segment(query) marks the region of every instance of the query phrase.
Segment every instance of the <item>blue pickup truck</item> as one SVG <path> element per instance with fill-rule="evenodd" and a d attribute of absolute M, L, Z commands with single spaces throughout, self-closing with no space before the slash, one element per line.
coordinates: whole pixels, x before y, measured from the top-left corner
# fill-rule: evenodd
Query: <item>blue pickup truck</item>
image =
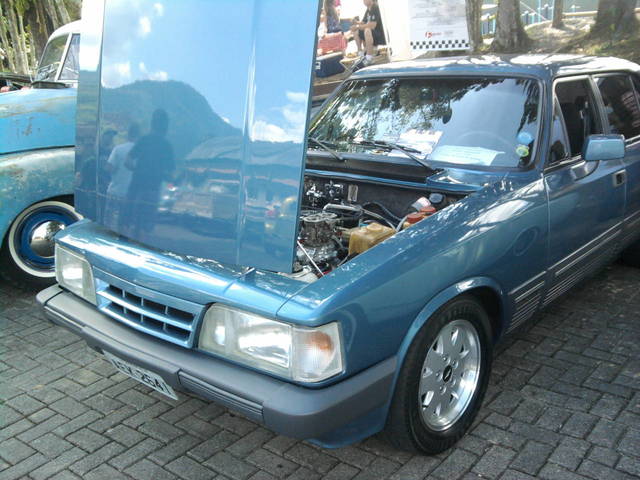
<path fill-rule="evenodd" d="M 403 449 L 435 454 L 451 446 L 469 429 L 482 401 L 490 375 L 493 346 L 590 274 L 625 251 L 637 260 L 640 214 L 640 66 L 619 59 L 577 56 L 470 57 L 406 62 L 362 69 L 345 82 L 309 124 L 308 115 L 317 10 L 316 0 L 205 2 L 189 0 L 164 4 L 143 0 L 133 10 L 127 1 L 108 1 L 104 10 L 84 12 L 92 35 L 83 37 L 83 47 L 102 56 L 82 65 L 79 95 L 77 208 L 85 218 L 56 236 L 57 284 L 37 295 L 49 319 L 79 335 L 122 372 L 173 399 L 184 390 L 229 407 L 279 433 L 334 448 L 385 430 L 393 443 Z M 106 159 L 99 154 L 104 133 L 116 130 L 123 139 Z M 109 180 L 99 180 L 106 165 L 112 173 Z M 225 19 L 211 29 L 211 18 Z M 273 25 L 288 25 L 286 33 Z"/>
<path fill-rule="evenodd" d="M 79 22 L 74 22 L 56 30 L 48 40 L 33 81 L 28 88 L 0 93 L 0 275 L 8 280 L 42 287 L 52 283 L 55 277 L 53 235 L 79 218 L 73 207 L 74 160 L 76 92 L 78 74 Z"/>

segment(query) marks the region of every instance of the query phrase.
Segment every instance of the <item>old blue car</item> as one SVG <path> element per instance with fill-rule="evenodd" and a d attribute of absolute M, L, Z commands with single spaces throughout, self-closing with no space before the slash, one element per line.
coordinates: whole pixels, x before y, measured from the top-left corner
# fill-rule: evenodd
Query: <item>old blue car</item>
<path fill-rule="evenodd" d="M 30 88 L 0 94 L 0 275 L 8 280 L 42 287 L 55 281 L 53 235 L 79 218 L 73 208 L 74 159 L 76 96 L 78 71 L 79 21 L 57 29 L 49 38 Z"/>
<path fill-rule="evenodd" d="M 150 0 L 131 8 L 129 2 L 107 1 L 105 11 L 85 11 L 88 28 L 81 47 L 102 52 L 101 60 L 82 64 L 79 98 L 77 207 L 86 218 L 56 236 L 57 284 L 41 292 L 38 298 L 50 320 L 74 332 L 123 373 L 174 399 L 183 390 L 226 406 L 282 434 L 336 448 L 385 430 L 394 445 L 433 454 L 452 446 L 470 427 L 488 386 L 494 345 L 591 273 L 627 250 L 632 261 L 640 232 L 640 67 L 624 60 L 578 56 L 492 56 L 412 61 L 362 69 L 345 82 L 307 126 L 317 2 L 310 1 L 173 2 L 160 7 Z M 128 139 L 117 145 L 119 161 L 110 162 L 99 155 L 103 133 L 115 129 Z M 111 180 L 99 180 L 106 162 L 111 165 Z M 171 54 L 186 44 L 194 47 L 190 55 Z M 286 36 L 273 30 L 274 23 L 289 25 Z M 209 18 L 225 18 L 212 30 Z"/>

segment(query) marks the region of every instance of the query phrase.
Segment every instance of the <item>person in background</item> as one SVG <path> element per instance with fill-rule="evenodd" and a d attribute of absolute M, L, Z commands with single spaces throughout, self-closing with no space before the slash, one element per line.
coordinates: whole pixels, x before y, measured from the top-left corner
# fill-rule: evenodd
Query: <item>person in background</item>
<path fill-rule="evenodd" d="M 140 127 L 135 123 L 131 123 L 128 129 L 127 136 L 127 141 L 114 147 L 108 159 L 105 167 L 110 175 L 111 180 L 107 189 L 106 211 L 112 213 L 120 210 L 121 205 L 128 192 L 129 186 L 131 180 L 132 172 L 126 165 L 129 153 L 137 141 L 140 135 Z"/>
<path fill-rule="evenodd" d="M 337 33 L 342 31 L 341 28 L 339 15 L 335 5 L 334 0 L 324 0 L 324 18 L 326 26 L 326 32 L 330 34 L 331 33 Z"/>
<path fill-rule="evenodd" d="M 381 17 L 379 7 L 376 0 L 363 0 L 364 4 L 367 8 L 363 18 L 362 22 L 354 22 L 351 28 L 351 30 L 355 38 L 360 55 L 364 55 L 363 65 L 370 65 L 373 61 L 373 56 L 375 52 L 375 47 L 386 44 L 385 36 Z"/>

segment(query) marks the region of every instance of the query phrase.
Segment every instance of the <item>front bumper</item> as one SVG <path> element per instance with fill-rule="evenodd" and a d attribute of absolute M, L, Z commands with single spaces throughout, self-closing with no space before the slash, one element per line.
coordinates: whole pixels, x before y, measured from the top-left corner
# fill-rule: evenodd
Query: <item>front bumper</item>
<path fill-rule="evenodd" d="M 383 409 L 389 400 L 397 359 L 393 357 L 343 381 L 327 387 L 314 389 L 302 387 L 217 359 L 196 351 L 180 347 L 126 327 L 101 313 L 92 305 L 54 285 L 39 293 L 36 298 L 51 321 L 76 333 L 98 352 L 107 351 L 123 359 L 159 374 L 174 388 L 190 392 L 239 412 L 278 433 L 291 437 L 303 439 L 325 438 L 330 434 L 356 422 L 371 412 Z"/>

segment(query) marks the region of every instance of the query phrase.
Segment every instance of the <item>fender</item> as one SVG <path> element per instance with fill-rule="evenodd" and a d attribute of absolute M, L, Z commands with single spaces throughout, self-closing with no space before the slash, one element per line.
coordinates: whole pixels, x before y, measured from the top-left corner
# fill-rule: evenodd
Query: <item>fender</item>
<path fill-rule="evenodd" d="M 459 282 L 443 290 L 432 298 L 420 312 L 409 328 L 398 350 L 397 357 L 397 365 L 388 400 L 384 409 L 386 419 L 400 372 L 404 363 L 404 359 L 413 340 L 418 332 L 438 309 L 454 298 L 459 296 L 464 293 L 477 288 L 487 287 L 494 291 L 499 297 L 501 305 L 500 331 L 502 331 L 506 321 L 505 314 L 506 296 L 501 286 L 493 278 L 480 276 L 482 277 L 473 277 Z"/>
<path fill-rule="evenodd" d="M 73 147 L 58 148 L 38 150 L 0 156 L 0 242 L 2 241 L 9 227 L 19 213 L 34 203 L 57 197 L 73 195 L 73 182 L 74 176 L 73 169 L 75 156 Z"/>

